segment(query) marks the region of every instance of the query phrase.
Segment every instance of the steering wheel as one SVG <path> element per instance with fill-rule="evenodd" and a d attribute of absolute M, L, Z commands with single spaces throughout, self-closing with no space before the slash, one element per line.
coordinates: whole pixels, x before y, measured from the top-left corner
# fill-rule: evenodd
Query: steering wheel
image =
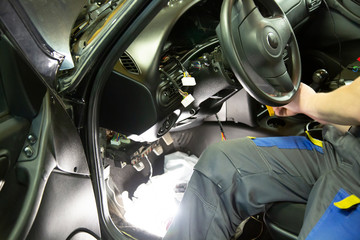
<path fill-rule="evenodd" d="M 221 8 L 220 23 L 217 29 L 217 33 L 223 53 L 236 77 L 241 84 L 249 94 L 261 103 L 272 106 L 279 106 L 284 105 L 290 102 L 297 92 L 301 81 L 301 64 L 300 55 L 297 42 L 291 26 L 285 14 L 274 0 L 233 0 L 224 0 Z M 289 57 L 288 66 L 285 65 L 284 56 Z"/>

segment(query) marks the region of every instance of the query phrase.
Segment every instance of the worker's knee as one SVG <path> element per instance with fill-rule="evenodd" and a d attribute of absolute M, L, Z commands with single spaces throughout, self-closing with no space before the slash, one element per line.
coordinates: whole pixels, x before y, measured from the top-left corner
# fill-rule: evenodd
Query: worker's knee
<path fill-rule="evenodd" d="M 223 147 L 223 143 L 218 143 L 210 145 L 203 153 L 202 153 L 198 162 L 195 168 L 201 172 L 204 171 L 206 172 L 212 169 L 217 169 L 217 167 L 220 167 L 224 165 L 224 163 L 229 161 L 226 155 L 222 149 Z"/>
<path fill-rule="evenodd" d="M 214 181 L 216 184 L 227 182 L 229 183 L 234 180 L 234 177 L 241 177 L 254 174 L 264 173 L 269 171 L 269 167 L 264 158 L 259 154 L 259 150 L 251 141 L 253 140 L 245 138 L 246 139 L 239 139 L 213 144 L 204 151 L 195 167 L 195 169 Z"/>
<path fill-rule="evenodd" d="M 232 182 L 233 177 L 237 174 L 237 170 L 229 158 L 224 150 L 224 146 L 227 143 L 218 143 L 212 145 L 205 150 L 201 156 L 198 162 L 195 166 L 194 169 L 199 172 L 204 176 L 209 179 L 216 185 L 221 189 L 227 188 Z"/>

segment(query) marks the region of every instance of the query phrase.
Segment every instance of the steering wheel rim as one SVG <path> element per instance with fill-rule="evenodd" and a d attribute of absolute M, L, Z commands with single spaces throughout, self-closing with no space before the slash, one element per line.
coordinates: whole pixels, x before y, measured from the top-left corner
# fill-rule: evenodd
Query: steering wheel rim
<path fill-rule="evenodd" d="M 272 106 L 281 106 L 290 102 L 296 94 L 300 85 L 301 79 L 301 63 L 300 54 L 296 38 L 291 26 L 284 13 L 274 0 L 259 0 L 265 7 L 267 11 L 267 16 L 263 16 L 259 9 L 253 1 L 229 0 L 224 0 L 221 8 L 220 23 L 217 29 L 217 34 L 219 38 L 223 53 L 235 75 L 238 80 L 249 94 L 261 103 Z M 285 51 L 290 60 L 289 72 L 286 67 L 283 58 Z"/>

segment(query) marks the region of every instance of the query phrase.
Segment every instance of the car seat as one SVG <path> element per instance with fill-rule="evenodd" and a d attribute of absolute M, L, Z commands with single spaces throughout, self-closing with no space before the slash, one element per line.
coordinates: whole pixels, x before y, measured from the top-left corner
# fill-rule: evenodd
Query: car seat
<path fill-rule="evenodd" d="M 296 240 L 300 232 L 302 226 L 305 213 L 306 204 L 302 203 L 278 202 L 272 205 L 264 214 L 264 221 L 267 227 L 271 237 L 275 240 Z"/>

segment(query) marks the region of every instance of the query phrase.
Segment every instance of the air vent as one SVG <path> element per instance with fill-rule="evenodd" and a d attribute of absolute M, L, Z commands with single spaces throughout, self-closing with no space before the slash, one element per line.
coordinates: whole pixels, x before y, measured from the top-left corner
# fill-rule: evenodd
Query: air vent
<path fill-rule="evenodd" d="M 140 73 L 140 71 L 138 67 L 130 56 L 127 52 L 124 52 L 121 56 L 119 60 L 123 66 L 129 73 L 139 75 Z"/>
<path fill-rule="evenodd" d="M 309 10 L 309 12 L 311 12 L 318 8 L 321 5 L 322 1 L 323 0 L 307 0 L 307 6 Z"/>

